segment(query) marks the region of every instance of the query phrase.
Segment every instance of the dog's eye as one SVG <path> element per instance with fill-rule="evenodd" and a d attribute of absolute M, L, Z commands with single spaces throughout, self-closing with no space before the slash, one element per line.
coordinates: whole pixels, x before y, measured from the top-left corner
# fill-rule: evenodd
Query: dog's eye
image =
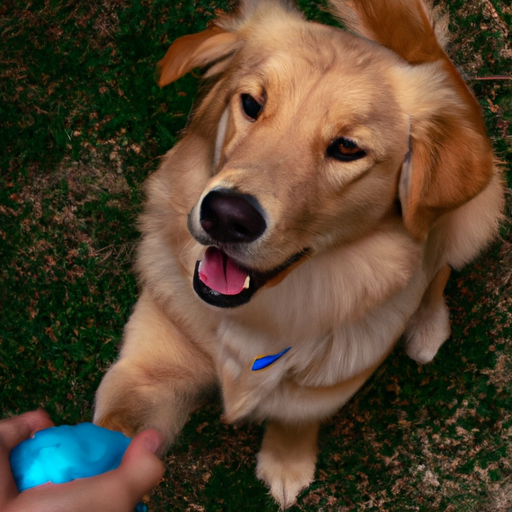
<path fill-rule="evenodd" d="M 327 151 L 328 156 L 344 162 L 348 162 L 356 160 L 362 158 L 366 155 L 365 151 L 360 148 L 356 143 L 346 137 L 342 137 L 335 140 L 328 146 Z"/>
<path fill-rule="evenodd" d="M 245 114 L 251 119 L 256 120 L 263 109 L 263 105 L 258 102 L 255 98 L 248 94 L 241 94 L 241 100 L 242 108 Z"/>

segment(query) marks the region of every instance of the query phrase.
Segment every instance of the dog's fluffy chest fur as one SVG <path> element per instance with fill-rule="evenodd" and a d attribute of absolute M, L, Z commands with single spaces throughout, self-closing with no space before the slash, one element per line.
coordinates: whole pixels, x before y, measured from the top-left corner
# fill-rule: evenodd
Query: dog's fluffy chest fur
<path fill-rule="evenodd" d="M 323 319 L 335 320 L 336 311 L 332 311 L 331 293 L 343 293 L 350 305 L 350 289 L 335 290 L 320 286 L 311 295 L 309 304 L 306 299 L 295 311 L 293 327 L 287 331 L 285 322 L 280 322 L 281 313 L 286 317 L 285 305 L 293 302 L 293 293 L 300 289 L 294 286 L 293 279 L 277 293 L 268 292 L 266 302 L 249 309 L 244 315 L 251 316 L 255 313 L 266 314 L 255 318 L 266 318 L 259 330 L 254 328 L 253 321 L 248 326 L 239 318 L 222 318 L 218 331 L 219 350 L 217 357 L 221 386 L 223 390 L 225 415 L 232 422 L 248 416 L 262 420 L 270 416 L 289 421 L 300 420 L 302 405 L 311 409 L 311 391 L 315 389 L 337 387 L 381 363 L 388 354 L 405 328 L 408 320 L 418 306 L 427 283 L 426 277 L 420 268 L 416 268 L 403 290 L 391 292 L 391 296 L 380 305 L 355 317 L 332 323 L 331 329 L 327 329 L 328 322 L 316 324 Z M 263 354 L 274 354 L 288 347 L 289 351 L 266 369 L 261 371 L 252 371 L 251 367 L 255 358 Z M 325 405 L 314 401 L 318 417 L 328 417 L 349 398 L 340 392 L 338 401 L 329 400 Z M 339 276 L 332 276 L 334 281 L 342 281 Z"/>
<path fill-rule="evenodd" d="M 191 245 L 187 251 L 169 257 L 163 267 L 145 277 L 152 280 L 148 284 L 157 294 L 169 297 L 172 309 L 182 321 L 187 336 L 206 350 L 212 357 L 224 395 L 225 416 L 232 422 L 246 417 L 265 419 L 271 408 L 273 417 L 279 411 L 289 419 L 300 413 L 299 401 L 313 402 L 319 417 L 328 416 L 348 399 L 340 393 L 340 401 L 329 400 L 325 404 L 309 396 L 311 389 L 336 386 L 379 364 L 388 355 L 420 301 L 431 276 L 426 275 L 422 258 L 423 246 L 413 241 L 397 219 L 383 223 L 380 230 L 352 243 L 311 258 L 289 275 L 277 286 L 262 290 L 249 304 L 233 309 L 220 309 L 204 304 L 192 290 L 190 275 L 182 269 L 192 267 L 204 250 L 201 246 Z M 285 355 L 263 371 L 252 371 L 251 366 L 256 357 L 279 352 L 291 346 Z M 161 244 L 173 252 L 166 239 L 162 237 Z M 172 288 L 166 288 L 169 275 L 175 284 Z M 176 219 L 186 220 L 179 212 L 175 212 Z M 181 285 L 176 286 L 178 274 Z"/>
<path fill-rule="evenodd" d="M 244 367 L 260 354 L 275 353 L 288 347 L 293 347 L 278 365 L 286 369 L 283 373 L 294 374 L 299 384 L 310 386 L 329 386 L 351 377 L 382 356 L 404 328 L 405 323 L 417 306 L 428 281 L 422 270 L 420 247 L 395 225 L 391 223 L 378 233 L 372 233 L 363 239 L 341 248 L 313 257 L 293 272 L 278 286 L 263 290 L 252 302 L 238 309 L 219 312 L 219 343 L 229 346 L 229 351 L 243 353 L 237 363 L 240 368 Z"/>

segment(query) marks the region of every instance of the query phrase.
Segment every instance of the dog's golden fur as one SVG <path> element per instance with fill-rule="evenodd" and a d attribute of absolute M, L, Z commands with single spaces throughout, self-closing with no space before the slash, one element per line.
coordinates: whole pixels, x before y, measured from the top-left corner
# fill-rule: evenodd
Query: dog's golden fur
<path fill-rule="evenodd" d="M 236 14 L 218 21 L 216 28 L 176 40 L 160 64 L 160 85 L 166 85 L 197 66 L 209 65 L 210 88 L 196 109 L 181 141 L 166 155 L 159 170 L 147 181 L 147 204 L 141 220 L 142 240 L 136 262 L 143 290 L 126 328 L 119 359 L 106 374 L 97 393 L 95 422 L 130 433 L 149 427 L 160 429 L 170 445 L 207 390 L 219 385 L 222 391 L 226 422 L 248 419 L 269 421 L 258 460 L 257 475 L 268 484 L 274 497 L 285 508 L 314 477 L 318 424 L 345 404 L 385 358 L 404 332 L 408 354 L 420 363 L 429 362 L 449 335 L 449 319 L 442 293 L 452 267 L 459 268 L 476 256 L 495 235 L 503 206 L 503 191 L 478 105 L 438 42 L 427 8 L 418 0 L 332 0 L 333 9 L 356 34 L 309 22 L 286 0 L 247 0 Z M 255 197 L 265 214 L 266 231 L 256 240 L 225 249 L 242 267 L 262 272 L 278 267 L 295 254 L 308 254 L 271 279 L 248 303 L 229 310 L 208 305 L 195 294 L 192 285 L 195 262 L 203 258 L 205 236 L 200 219 L 200 205 L 209 192 L 223 188 Z M 338 137 L 347 137 L 366 153 L 364 157 L 346 162 L 327 156 L 326 149 Z M 260 354 L 275 354 L 290 346 L 290 350 L 265 371 L 251 372 L 251 362 Z M 240 94 L 248 94 L 264 106 L 257 119 L 248 119 L 241 109 Z"/>

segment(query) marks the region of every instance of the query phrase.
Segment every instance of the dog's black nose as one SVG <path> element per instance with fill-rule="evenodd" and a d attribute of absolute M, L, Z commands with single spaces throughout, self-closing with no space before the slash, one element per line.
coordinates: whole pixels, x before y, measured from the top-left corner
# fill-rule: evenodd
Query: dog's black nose
<path fill-rule="evenodd" d="M 266 221 L 260 212 L 261 208 L 255 197 L 226 189 L 217 189 L 208 193 L 201 203 L 200 216 L 200 222 L 203 229 L 215 240 L 222 243 L 246 243 L 254 241 L 262 235 L 266 228 Z"/>

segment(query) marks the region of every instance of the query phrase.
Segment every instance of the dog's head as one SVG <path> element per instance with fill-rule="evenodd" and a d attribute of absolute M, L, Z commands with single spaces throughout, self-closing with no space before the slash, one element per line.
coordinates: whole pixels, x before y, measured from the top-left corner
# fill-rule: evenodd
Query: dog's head
<path fill-rule="evenodd" d="M 190 128 L 210 146 L 209 180 L 189 215 L 188 228 L 193 237 L 208 248 L 202 261 L 196 266 L 194 289 L 206 302 L 224 308 L 246 303 L 259 288 L 276 284 L 306 258 L 363 236 L 391 217 L 401 215 L 409 235 L 420 242 L 427 236 L 438 217 L 470 200 L 486 186 L 492 173 L 492 156 L 477 106 L 431 32 L 423 37 L 432 50 L 416 53 L 411 50 L 423 41 L 413 29 L 409 48 L 402 40 L 397 48 L 376 34 L 380 22 L 361 18 L 360 22 L 379 44 L 348 32 L 305 21 L 296 9 L 283 0 L 246 1 L 237 15 L 221 20 L 216 28 L 176 40 L 160 64 L 160 85 L 166 85 L 197 66 L 211 65 L 207 75 L 215 82 L 194 113 Z M 405 0 L 380 2 L 395 11 Z M 398 18 L 401 23 L 429 23 L 419 16 L 418 20 Z M 393 23 L 393 12 L 374 13 L 386 17 L 385 23 Z M 357 8 L 350 15 L 358 17 Z"/>

